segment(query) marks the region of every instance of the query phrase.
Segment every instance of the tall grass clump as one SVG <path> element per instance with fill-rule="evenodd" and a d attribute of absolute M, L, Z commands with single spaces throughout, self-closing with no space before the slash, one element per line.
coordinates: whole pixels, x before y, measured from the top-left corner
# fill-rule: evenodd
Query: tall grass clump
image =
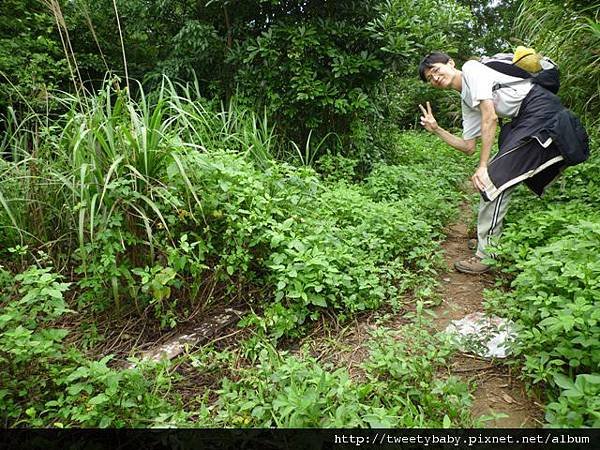
<path fill-rule="evenodd" d="M 550 57 L 559 65 L 561 74 L 561 89 L 560 94 L 570 108 L 581 114 L 586 114 L 592 123 L 597 124 L 600 111 L 600 55 L 598 51 L 600 47 L 600 11 L 598 3 L 587 6 L 578 6 L 572 3 L 558 2 L 550 2 L 546 0 L 524 0 L 515 21 L 514 35 L 518 36 L 527 44 L 531 44 L 539 51 Z"/>
<path fill-rule="evenodd" d="M 230 151 L 266 167 L 271 158 L 273 131 L 266 121 L 232 103 L 227 109 L 218 108 L 198 96 L 198 87 L 176 85 L 165 79 L 160 88 L 147 95 L 139 85 L 137 99 L 131 99 L 114 80 L 108 80 L 96 95 L 88 95 L 83 102 L 79 97 L 65 94 L 58 97 L 66 113 L 55 119 L 33 114 L 19 122 L 14 115 L 7 117 L 8 132 L 2 143 L 2 152 L 10 158 L 0 164 L 0 226 L 4 229 L 2 252 L 8 255 L 8 249 L 23 248 L 42 250 L 52 256 L 59 267 L 74 266 L 81 277 L 80 285 L 95 291 L 102 287 L 110 291 L 110 296 L 119 306 L 122 296 L 132 296 L 125 287 L 133 283 L 132 267 L 153 267 L 180 239 L 172 234 L 171 229 L 191 207 L 184 208 L 183 198 L 199 205 L 198 213 L 187 218 L 196 225 L 204 222 L 200 196 L 192 189 L 181 161 L 191 152 Z M 174 195 L 168 184 L 173 176 L 179 177 L 186 188 L 183 197 Z"/>

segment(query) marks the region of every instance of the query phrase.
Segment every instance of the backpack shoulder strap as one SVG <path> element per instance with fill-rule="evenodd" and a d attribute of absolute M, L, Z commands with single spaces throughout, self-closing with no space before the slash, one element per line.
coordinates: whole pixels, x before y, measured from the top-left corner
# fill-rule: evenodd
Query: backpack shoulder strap
<path fill-rule="evenodd" d="M 524 80 L 532 78 L 532 74 L 512 63 L 513 53 L 503 53 L 501 54 L 497 54 L 491 57 L 485 57 L 481 58 L 481 62 L 488 67 L 498 72 L 512 77 L 519 78 L 519 80 L 503 83 L 499 83 L 493 86 L 492 91 L 495 91 L 504 87 L 505 87 L 520 83 Z"/>
<path fill-rule="evenodd" d="M 525 70 L 513 64 L 502 61 L 493 60 L 483 64 L 501 73 L 514 77 L 523 79 L 527 79 L 532 78 L 531 74 Z"/>
<path fill-rule="evenodd" d="M 479 61 L 492 69 L 509 76 L 518 78 L 518 80 L 504 83 L 500 83 L 493 86 L 492 90 L 495 91 L 499 89 L 520 83 L 524 80 L 530 79 L 534 83 L 539 84 L 555 94 L 558 92 L 560 84 L 558 68 L 557 64 L 548 57 L 543 57 L 540 62 L 542 69 L 539 73 L 533 74 L 519 67 L 512 62 L 513 58 L 513 54 L 509 53 L 502 53 L 489 57 L 483 57 Z"/>

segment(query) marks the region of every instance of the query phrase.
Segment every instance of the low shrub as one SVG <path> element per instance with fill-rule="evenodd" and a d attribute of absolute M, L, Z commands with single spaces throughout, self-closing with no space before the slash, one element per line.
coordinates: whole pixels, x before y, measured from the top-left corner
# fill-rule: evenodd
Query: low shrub
<path fill-rule="evenodd" d="M 166 368 L 160 366 L 118 370 L 108 367 L 111 356 L 107 356 L 98 361 L 90 361 L 75 349 L 64 344 L 68 332 L 56 322 L 73 313 L 68 307 L 64 297 L 70 287 L 51 267 L 40 268 L 32 267 L 14 277 L 15 284 L 4 280 L 0 295 L 3 310 L 0 319 L 0 416 L 4 426 L 57 427 L 75 426 L 92 427 L 127 427 L 164 425 L 184 420 L 186 416 L 180 408 L 165 399 L 170 383 L 170 376 Z M 1 271 L 0 281 L 6 278 Z"/>
<path fill-rule="evenodd" d="M 365 378 L 360 380 L 353 379 L 346 368 L 335 368 L 328 364 L 321 364 L 311 356 L 282 354 L 267 345 L 258 353 L 257 365 L 237 370 L 234 376 L 224 379 L 215 404 L 204 408 L 200 423 L 205 426 L 272 427 L 388 427 L 431 427 L 468 426 L 472 423 L 469 412 L 471 400 L 467 385 L 454 377 L 438 378 L 438 371 L 444 367 L 451 352 L 449 345 L 421 329 L 411 326 L 398 331 L 381 328 L 366 345 L 372 350 L 364 366 Z"/>
<path fill-rule="evenodd" d="M 581 374 L 576 376 L 575 380 L 565 376 L 559 375 L 555 375 L 555 382 L 561 389 L 560 395 L 556 401 L 547 404 L 546 419 L 550 425 L 554 427 L 565 428 L 569 427 L 576 428 L 587 427 L 598 428 L 600 425 L 600 374 L 597 373 L 593 374 Z"/>
<path fill-rule="evenodd" d="M 261 311 L 248 317 L 243 323 L 255 325 L 273 337 L 301 334 L 303 325 L 320 317 L 324 308 L 335 310 L 342 320 L 355 312 L 376 308 L 385 301 L 394 302 L 408 273 L 430 277 L 437 267 L 437 240 L 441 238 L 442 226 L 453 216 L 455 203 L 460 199 L 456 182 L 465 170 L 459 159 L 452 159 L 444 171 L 438 163 L 448 157 L 447 152 L 424 134 L 413 134 L 402 144 L 414 146 L 415 164 L 408 164 L 414 154 L 401 154 L 407 150 L 398 149 L 398 159 L 406 162 L 406 166 L 379 167 L 361 184 L 350 184 L 346 181 L 334 181 L 327 174 L 324 182 L 310 167 L 296 168 L 278 162 L 260 170 L 251 162 L 231 152 L 184 153 L 170 168 L 170 195 L 181 199 L 185 215 L 196 219 L 174 224 L 170 229 L 189 234 L 195 232 L 215 262 L 222 279 L 235 278 L 237 283 L 248 282 L 262 286 L 269 291 L 259 303 Z M 204 230 L 198 233 L 199 224 Z"/>

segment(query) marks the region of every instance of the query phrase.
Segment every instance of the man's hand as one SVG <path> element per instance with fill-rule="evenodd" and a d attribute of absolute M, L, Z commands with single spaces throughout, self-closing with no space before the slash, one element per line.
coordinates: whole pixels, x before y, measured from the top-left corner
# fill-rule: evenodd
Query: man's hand
<path fill-rule="evenodd" d="M 471 179 L 472 182 L 475 188 L 479 190 L 480 192 L 484 191 L 485 188 L 484 177 L 487 178 L 487 168 L 482 166 L 481 166 L 479 167 L 478 167 Z"/>
<path fill-rule="evenodd" d="M 421 117 L 421 124 L 426 130 L 435 134 L 452 147 L 470 156 L 475 150 L 476 139 L 472 138 L 466 140 L 455 136 L 438 125 L 437 122 L 432 113 L 431 107 L 429 102 L 426 102 L 427 110 L 420 103 L 419 106 L 423 115 Z"/>
<path fill-rule="evenodd" d="M 420 119 L 421 119 L 421 124 L 427 131 L 431 132 L 435 131 L 438 127 L 437 122 L 432 113 L 431 107 L 429 102 L 426 102 L 427 109 L 426 110 L 420 103 L 419 106 L 423 114 Z"/>

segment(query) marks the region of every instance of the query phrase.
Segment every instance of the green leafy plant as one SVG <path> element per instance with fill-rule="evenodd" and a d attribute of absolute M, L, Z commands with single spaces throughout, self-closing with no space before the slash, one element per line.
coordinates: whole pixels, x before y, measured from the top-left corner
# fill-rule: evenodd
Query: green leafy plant
<path fill-rule="evenodd" d="M 370 344 L 370 357 L 364 364 L 370 380 L 386 380 L 380 387 L 389 392 L 393 392 L 394 401 L 403 406 L 398 410 L 403 413 L 397 426 L 410 427 L 434 426 L 428 424 L 436 424 L 435 426 L 460 426 L 470 422 L 470 415 L 467 409 L 471 399 L 467 385 L 454 376 L 439 377 L 439 370 L 452 352 L 452 345 L 448 342 L 432 336 L 419 324 L 404 327 L 400 332 L 382 328 L 376 331 Z M 385 395 L 383 389 L 379 395 Z"/>
<path fill-rule="evenodd" d="M 444 345 L 425 331 L 410 327 L 397 333 L 383 328 L 369 341 L 370 355 L 364 366 L 367 378 L 363 380 L 353 379 L 345 368 L 334 368 L 327 364 L 320 364 L 311 356 L 282 354 L 266 343 L 261 344 L 255 367 L 240 369 L 224 380 L 216 404 L 204 408 L 203 423 L 244 427 L 358 427 L 463 426 L 471 423 L 469 412 L 470 398 L 467 385 L 452 377 L 437 380 L 437 372 L 444 364 L 450 352 L 448 345 Z"/>
<path fill-rule="evenodd" d="M 171 294 L 171 286 L 181 286 L 180 280 L 176 279 L 177 273 L 173 268 L 157 265 L 151 268 L 147 267 L 144 269 L 133 269 L 132 273 L 140 277 L 141 287 L 141 293 L 151 296 L 150 304 L 153 304 L 156 314 L 160 319 L 162 328 L 168 325 L 173 328 L 177 322 L 173 310 L 178 302 L 174 300 L 169 301 Z M 139 297 L 134 293 L 133 298 Z"/>
<path fill-rule="evenodd" d="M 3 282 L 0 286 L 0 300 L 2 307 L 0 318 L 0 363 L 4 369 L 0 372 L 0 414 L 6 426 L 64 427 L 69 426 L 103 427 L 114 426 L 142 426 L 163 425 L 186 419 L 185 413 L 165 400 L 170 384 L 170 375 L 166 367 L 140 367 L 121 371 L 106 366 L 112 357 L 107 356 L 98 361 L 90 361 L 75 349 L 65 346 L 64 339 L 69 331 L 58 326 L 56 322 L 72 312 L 68 309 L 64 296 L 71 284 L 60 281 L 62 277 L 49 268 L 32 267 L 14 277 L 16 286 Z"/>
<path fill-rule="evenodd" d="M 546 412 L 546 419 L 550 426 L 567 428 L 566 427 L 580 428 L 585 426 L 596 427 L 600 426 L 600 401 L 598 400 L 600 396 L 600 374 L 596 373 L 592 374 L 580 374 L 573 380 L 570 378 L 560 374 L 555 375 L 554 381 L 561 389 L 560 395 L 557 400 L 548 404 Z"/>

